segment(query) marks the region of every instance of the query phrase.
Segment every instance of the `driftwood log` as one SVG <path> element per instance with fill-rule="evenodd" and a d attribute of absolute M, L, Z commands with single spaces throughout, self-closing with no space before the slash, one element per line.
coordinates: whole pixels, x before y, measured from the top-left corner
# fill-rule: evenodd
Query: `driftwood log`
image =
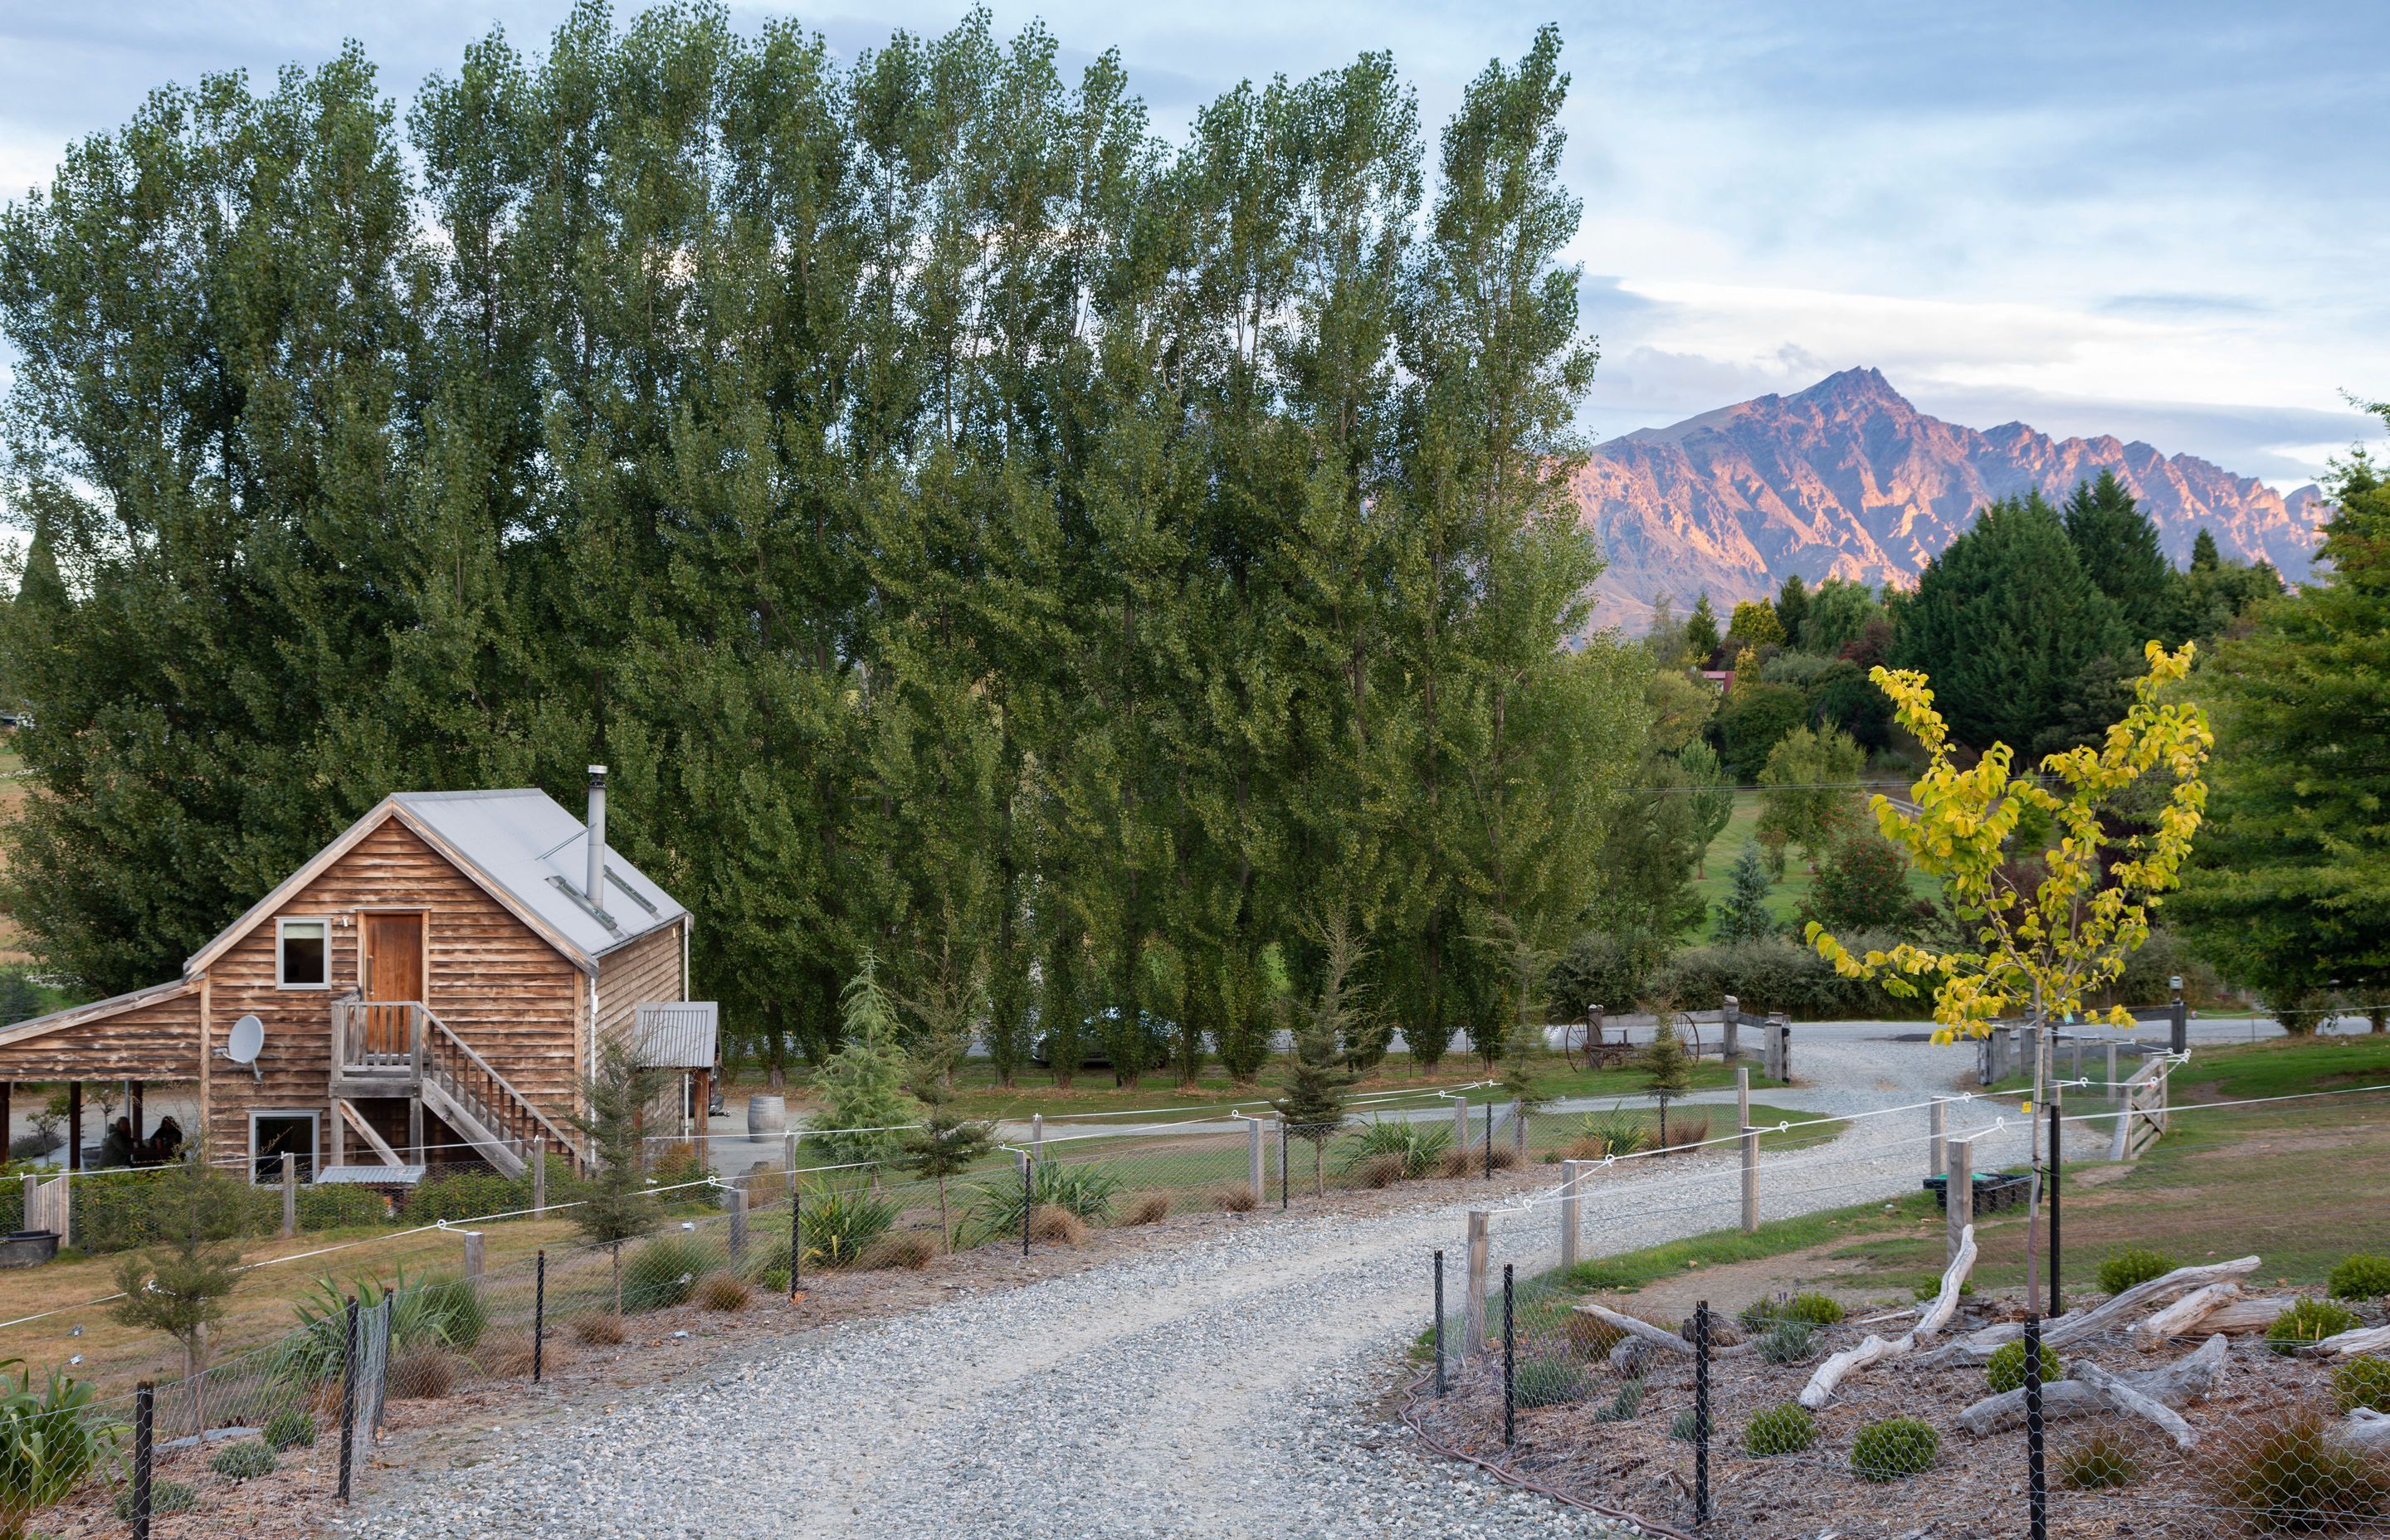
<path fill-rule="evenodd" d="M 2202 1336 L 2238 1335 L 2264 1331 L 2295 1302 L 2290 1297 L 2242 1298 L 2218 1307 L 2188 1328 L 2181 1336 Z"/>
<path fill-rule="evenodd" d="M 2227 1342 L 2221 1335 L 2210 1337 L 2200 1348 L 2163 1368 L 2127 1375 L 2115 1374 L 2090 1364 L 2075 1365 L 2070 1377 L 2041 1387 L 2044 1421 L 2119 1411 L 2152 1421 L 2180 1447 L 2191 1448 L 2193 1432 L 2173 1408 L 2199 1400 L 2212 1391 L 2226 1361 Z M 2024 1392 L 2022 1387 L 1980 1400 L 1959 1414 L 1953 1420 L 1960 1430 L 1980 1434 L 2017 1424 L 2024 1414 Z"/>
<path fill-rule="evenodd" d="M 2303 1353 L 2322 1356 L 2352 1355 L 2390 1348 L 2390 1327 L 2356 1328 L 2327 1337 L 2302 1349 Z"/>
<path fill-rule="evenodd" d="M 2213 1312 L 2242 1297 L 2242 1291 L 2238 1282 L 2222 1281 L 2199 1288 L 2132 1327 L 2129 1334 L 2136 1346 L 2144 1351 L 2153 1351 L 2174 1338 L 2183 1334 Z"/>
<path fill-rule="evenodd" d="M 2098 1306 L 2051 1318 L 2044 1323 L 2043 1341 L 2048 1346 L 2060 1346 L 2094 1336 L 2145 1309 L 2167 1303 L 2210 1285 L 2246 1277 L 2260 1265 L 2261 1258 L 2251 1256 L 2217 1264 L 2181 1268 L 2118 1293 Z M 1985 1360 L 1999 1346 L 2023 1337 L 2023 1325 L 2018 1321 L 1987 1327 L 1953 1341 L 1937 1359 L 1950 1355 Z"/>
<path fill-rule="evenodd" d="M 1586 1314 L 1623 1333 L 1625 1340 L 1613 1348 L 1612 1362 L 1625 1367 L 1630 1356 L 1623 1352 L 1630 1342 L 1664 1350 L 1690 1358 L 1695 1353 L 1694 1344 L 1681 1332 L 1672 1331 L 1635 1316 L 1588 1302 L 1574 1307 L 1577 1313 Z M 1725 1347 L 1713 1347 L 1711 1354 L 1713 1359 L 1738 1355 L 1751 1350 L 1756 1343 L 1747 1341 Z"/>
<path fill-rule="evenodd" d="M 1924 1311 L 1909 1333 L 1891 1340 L 1870 1333 L 1857 1347 L 1835 1354 L 1819 1366 L 1797 1398 L 1800 1405 L 1813 1411 L 1824 1405 L 1843 1379 L 1872 1364 L 1906 1355 L 1939 1333 L 1956 1313 L 1961 1289 L 1972 1271 L 1977 1253 L 1974 1226 L 1969 1225 L 1962 1232 L 1960 1249 L 1946 1269 L 1935 1299 Z"/>

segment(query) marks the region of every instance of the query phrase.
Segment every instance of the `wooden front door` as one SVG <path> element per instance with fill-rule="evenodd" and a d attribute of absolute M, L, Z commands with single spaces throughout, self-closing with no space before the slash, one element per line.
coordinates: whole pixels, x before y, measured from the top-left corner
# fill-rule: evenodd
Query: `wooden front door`
<path fill-rule="evenodd" d="M 370 913 L 364 916 L 364 968 L 360 989 L 366 1000 L 381 1002 L 421 1001 L 425 998 L 424 916 L 418 912 Z"/>

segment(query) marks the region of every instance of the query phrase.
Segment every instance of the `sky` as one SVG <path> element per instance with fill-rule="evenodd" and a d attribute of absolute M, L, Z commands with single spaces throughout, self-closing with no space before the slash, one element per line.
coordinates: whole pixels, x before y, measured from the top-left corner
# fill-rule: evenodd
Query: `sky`
<path fill-rule="evenodd" d="M 1044 19 L 1073 64 L 1114 46 L 1165 135 L 1239 80 L 1306 75 L 1385 48 L 1418 88 L 1423 122 L 1439 125 L 1488 59 L 1518 57 L 1543 21 L 1560 24 L 1572 76 L 1565 175 L 1585 208 L 1572 259 L 1583 266 L 1583 319 L 1603 356 L 1581 420 L 1600 439 L 1870 365 L 1925 411 L 1980 429 L 2016 419 L 2058 435 L 2108 433 L 2203 456 L 2287 490 L 2312 479 L 2370 428 L 2343 397 L 2390 398 L 2390 215 L 2376 182 L 2390 127 L 2382 6 L 2367 3 L 2168 4 L 1654 3 L 1625 5 L 1221 0 L 1194 5 L 990 2 L 1000 32 Z M 535 50 L 566 13 L 562 0 L 425 0 L 365 6 L 289 0 L 0 0 L 0 199 L 45 181 L 68 142 L 121 124 L 151 87 L 224 70 L 317 63 L 357 38 L 401 103 L 494 24 Z M 865 10 L 734 4 L 740 22 L 791 13 L 850 56 L 899 28 L 942 32 L 962 14 L 957 1 L 879 0 Z"/>

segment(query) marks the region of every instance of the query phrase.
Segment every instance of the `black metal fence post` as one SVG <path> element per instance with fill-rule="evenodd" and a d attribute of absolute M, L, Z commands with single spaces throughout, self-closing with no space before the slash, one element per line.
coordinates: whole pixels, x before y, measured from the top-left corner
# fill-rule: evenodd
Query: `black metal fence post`
<path fill-rule="evenodd" d="M 536 1253 L 535 1265 L 534 1330 L 533 1380 L 535 1385 L 542 1381 L 544 1371 L 544 1342 L 546 1264 L 545 1251 L 543 1248 Z"/>
<path fill-rule="evenodd" d="M 1440 1398 L 1446 1394 L 1447 1387 L 1444 1333 L 1445 1298 L 1445 1252 L 1439 1249 L 1433 1254 L 1434 1315 L 1433 1327 L 1434 1367 L 1436 1394 Z"/>
<path fill-rule="evenodd" d="M 1022 1239 L 1022 1254 L 1025 1259 L 1030 1255 L 1033 1200 L 1033 1157 L 1024 1152 L 1021 1157 L 1021 1168 L 1022 1187 L 1023 1213 Z"/>
<path fill-rule="evenodd" d="M 143 1380 L 135 1388 L 134 1468 L 132 1481 L 132 1540 L 149 1540 L 153 1503 L 152 1476 L 154 1452 L 154 1382 Z"/>
<path fill-rule="evenodd" d="M 1494 1171 L 1494 1103 L 1490 1098 L 1485 1106 L 1484 1164 L 1484 1177 L 1489 1181 L 1493 1178 Z"/>
<path fill-rule="evenodd" d="M 1709 1469 L 1711 1335 L 1710 1309 L 1706 1300 L 1698 1303 L 1694 1317 L 1695 1377 L 1695 1462 L 1694 1504 L 1696 1524 L 1706 1524 L 1710 1516 Z"/>
<path fill-rule="evenodd" d="M 801 1232 L 801 1208 L 802 1195 L 792 1170 L 790 1182 L 791 1221 L 790 1235 L 790 1297 L 792 1303 L 798 1296 L 802 1250 Z"/>
<path fill-rule="evenodd" d="M 345 1329 L 338 1497 L 345 1505 L 352 1496 L 361 1323 L 357 1299 L 353 1295 L 347 1298 L 344 1313 Z"/>
<path fill-rule="evenodd" d="M 1514 1264 L 1505 1264 L 1503 1282 L 1503 1389 L 1505 1449 L 1515 1445 L 1515 1338 Z"/>
<path fill-rule="evenodd" d="M 2048 1313 L 2053 1316 L 2063 1313 L 2062 1298 L 2061 1178 L 2062 1161 L 2060 1142 L 2062 1137 L 2062 1105 L 2059 1096 L 2053 1091 L 2048 1107 L 2049 1161 L 2049 1286 Z"/>
<path fill-rule="evenodd" d="M 2024 1384 L 2027 1437 L 2029 1529 L 2031 1540 L 2047 1540 L 2048 1501 L 2045 1465 L 2043 1394 L 2042 1390 L 2042 1320 L 2038 1315 L 2027 1315 L 2024 1328 L 2025 1346 Z"/>

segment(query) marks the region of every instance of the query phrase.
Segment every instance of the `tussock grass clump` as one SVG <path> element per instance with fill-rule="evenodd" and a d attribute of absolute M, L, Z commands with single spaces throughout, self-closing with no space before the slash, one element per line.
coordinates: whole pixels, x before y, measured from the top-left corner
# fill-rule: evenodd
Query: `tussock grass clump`
<path fill-rule="evenodd" d="M 585 1346 L 614 1346 L 625 1342 L 627 1335 L 623 1318 L 610 1313 L 598 1313 L 575 1317 L 572 1328 L 573 1339 Z"/>
<path fill-rule="evenodd" d="M 1812 1413 L 1796 1404 L 1787 1403 L 1754 1414 L 1745 1425 L 1743 1442 L 1745 1452 L 1754 1457 L 1767 1457 L 1805 1451 L 1815 1443 L 1816 1426 Z"/>
<path fill-rule="evenodd" d="M 2368 1254 L 2356 1254 L 2345 1258 L 2332 1268 L 2328 1277 L 2328 1290 L 2333 1298 L 2363 1301 L 2370 1301 L 2390 1295 L 2390 1258 Z"/>
<path fill-rule="evenodd" d="M 1519 1168 L 1522 1163 L 1522 1158 L 1514 1146 L 1508 1143 L 1498 1143 L 1492 1148 L 1490 1162 L 1494 1170 L 1508 1171 Z"/>
<path fill-rule="evenodd" d="M 1646 1382 L 1640 1376 L 1624 1381 L 1609 1405 L 1595 1414 L 1594 1420 L 1599 1423 L 1615 1423 L 1630 1421 L 1638 1414 L 1647 1392 Z"/>
<path fill-rule="evenodd" d="M 1381 1189 L 1395 1185 L 1405 1178 L 1407 1172 L 1405 1159 L 1397 1153 L 1382 1153 L 1352 1162 L 1345 1168 L 1344 1176 L 1356 1186 L 1369 1189 Z"/>
<path fill-rule="evenodd" d="M 2096 1431 L 2082 1442 L 2059 1452 L 2056 1461 L 2057 1475 L 2063 1485 L 2077 1490 L 2102 1490 L 2127 1486 L 2141 1481 L 2143 1472 L 2130 1446 L 2114 1435 Z"/>
<path fill-rule="evenodd" d="M 1664 1139 L 1659 1147 L 1667 1149 L 1680 1149 L 1705 1143 L 1710 1137 L 1710 1118 L 1705 1112 L 1677 1113 L 1669 1120 Z"/>
<path fill-rule="evenodd" d="M 274 1450 L 262 1441 L 245 1440 L 225 1445 L 210 1459 L 210 1468 L 216 1472 L 237 1481 L 248 1480 L 269 1474 L 277 1468 L 277 1460 Z"/>
<path fill-rule="evenodd" d="M 498 1378 L 528 1378 L 532 1371 L 534 1355 L 533 1344 L 528 1331 L 509 1330 L 487 1336 L 475 1351 L 473 1359 L 486 1374 Z"/>
<path fill-rule="evenodd" d="M 1513 1381 L 1516 1403 L 1520 1407 L 1537 1407 L 1574 1404 L 1585 1400 L 1591 1388 L 1591 1378 L 1582 1365 L 1562 1359 L 1533 1358 L 1518 1364 Z"/>
<path fill-rule="evenodd" d="M 153 1515 L 185 1512 L 194 1508 L 198 1503 L 197 1492 L 187 1484 L 157 1477 L 152 1482 L 150 1492 Z M 134 1493 L 129 1483 L 114 1497 L 114 1514 L 120 1521 L 130 1522 L 134 1517 Z"/>
<path fill-rule="evenodd" d="M 1696 1408 L 1687 1407 L 1678 1412 L 1672 1420 L 1668 1435 L 1673 1440 L 1689 1443 L 1695 1442 L 1699 1432 L 1699 1415 Z"/>
<path fill-rule="evenodd" d="M 733 1276 L 726 1273 L 714 1273 L 699 1281 L 695 1290 L 696 1303 L 704 1310 L 719 1313 L 734 1313 L 746 1309 L 752 1301 L 752 1291 L 749 1285 Z"/>
<path fill-rule="evenodd" d="M 1815 1354 L 1817 1328 L 1805 1321 L 1780 1321 L 1769 1327 L 1758 1339 L 1757 1350 L 1761 1357 L 1772 1366 L 1788 1367 L 1805 1362 Z"/>
<path fill-rule="evenodd" d="M 2390 1509 L 2390 1474 L 2380 1458 L 2349 1448 L 2335 1438 L 2330 1420 L 2315 1411 L 2302 1411 L 2243 1430 L 2241 1438 L 2222 1442 L 2205 1457 L 2209 1482 L 2219 1503 L 2260 1533 L 2311 1533 L 2375 1519 Z"/>
<path fill-rule="evenodd" d="M 1939 1436 L 1932 1425 L 1914 1418 L 1892 1418 L 1870 1424 L 1861 1430 L 1853 1443 L 1851 1468 L 1859 1478 L 1872 1482 L 1887 1482 L 1920 1473 L 1931 1468 L 1938 1453 Z"/>
<path fill-rule="evenodd" d="M 858 1266 L 867 1269 L 893 1268 L 917 1271 L 926 1267 L 937 1253 L 937 1241 L 928 1234 L 918 1230 L 905 1230 L 888 1233 L 877 1238 L 865 1248 L 857 1260 Z M 1066 1210 L 1038 1210 L 1032 1222 L 1033 1234 L 1043 1235 L 1039 1230 L 1040 1217 L 1048 1213 L 1068 1214 Z M 1080 1234 L 1085 1235 L 1085 1225 L 1080 1224 Z"/>
<path fill-rule="evenodd" d="M 289 1406 L 277 1412 L 266 1421 L 261 1433 L 265 1443 L 273 1450 L 286 1450 L 293 1447 L 311 1446 L 315 1443 L 316 1431 L 313 1416 L 305 1407 Z"/>
<path fill-rule="evenodd" d="M 1029 1226 L 1033 1240 L 1043 1243 L 1075 1247 L 1084 1243 L 1089 1238 L 1086 1222 L 1069 1209 L 1055 1205 L 1046 1205 L 1034 1210 Z"/>
<path fill-rule="evenodd" d="M 387 1370 L 387 1395 L 393 1400 L 437 1400 L 446 1398 L 455 1389 L 456 1367 L 456 1356 L 444 1347 L 422 1346 L 393 1354 Z"/>
<path fill-rule="evenodd" d="M 2321 1299 L 2301 1298 L 2276 1318 L 2266 1333 L 2267 1343 L 2277 1353 L 2291 1354 L 2306 1345 L 2360 1326 L 2360 1317 L 2345 1307 Z"/>
<path fill-rule="evenodd" d="M 1395 1169 L 1393 1177 L 1364 1184 L 1381 1187 L 1394 1180 L 1421 1177 L 1434 1173 L 1451 1144 L 1451 1130 L 1434 1123 L 1412 1121 L 1388 1121 L 1377 1117 L 1347 1142 L 1339 1164 L 1339 1172 L 1359 1178 L 1364 1167 L 1393 1161 Z"/>
<path fill-rule="evenodd" d="M 2359 1355 L 2335 1365 L 2332 1373 L 2336 1408 L 2344 1414 L 2361 1408 L 2390 1413 L 2390 1361 L 2374 1355 Z"/>
<path fill-rule="evenodd" d="M 1167 1217 L 1172 1206 L 1171 1195 L 1164 1191 L 1150 1190 L 1136 1195 L 1122 1204 L 1114 1221 L 1116 1226 L 1125 1227 L 1156 1224 Z"/>
<path fill-rule="evenodd" d="M 687 1303 L 697 1278 L 712 1270 L 712 1256 L 694 1241 L 669 1235 L 651 1239 L 623 1259 L 622 1270 L 622 1303 L 625 1314 L 638 1314 L 668 1309 Z"/>
<path fill-rule="evenodd" d="M 2096 1282 L 2102 1292 L 2114 1295 L 2176 1270 L 2179 1264 L 2169 1253 L 2148 1248 L 2127 1248 L 2111 1253 L 2100 1263 Z"/>
<path fill-rule="evenodd" d="M 1218 1211 L 1229 1213 L 1245 1213 L 1253 1211 L 1258 1205 L 1258 1196 L 1250 1185 L 1241 1183 L 1226 1183 L 1213 1188 L 1209 1197 L 1212 1206 Z"/>
<path fill-rule="evenodd" d="M 1437 1161 L 1434 1170 L 1436 1175 L 1446 1178 L 1467 1177 L 1481 1169 L 1479 1161 L 1470 1149 L 1456 1148 L 1446 1151 Z"/>
<path fill-rule="evenodd" d="M 2020 1341 L 2004 1343 L 1992 1352 L 1985 1367 L 1987 1387 L 1996 1395 L 2024 1386 L 2026 1374 L 2026 1344 Z M 2040 1353 L 2039 1378 L 2044 1384 L 2050 1383 L 2064 1378 L 2063 1367 L 2056 1352 L 2045 1346 Z"/>

